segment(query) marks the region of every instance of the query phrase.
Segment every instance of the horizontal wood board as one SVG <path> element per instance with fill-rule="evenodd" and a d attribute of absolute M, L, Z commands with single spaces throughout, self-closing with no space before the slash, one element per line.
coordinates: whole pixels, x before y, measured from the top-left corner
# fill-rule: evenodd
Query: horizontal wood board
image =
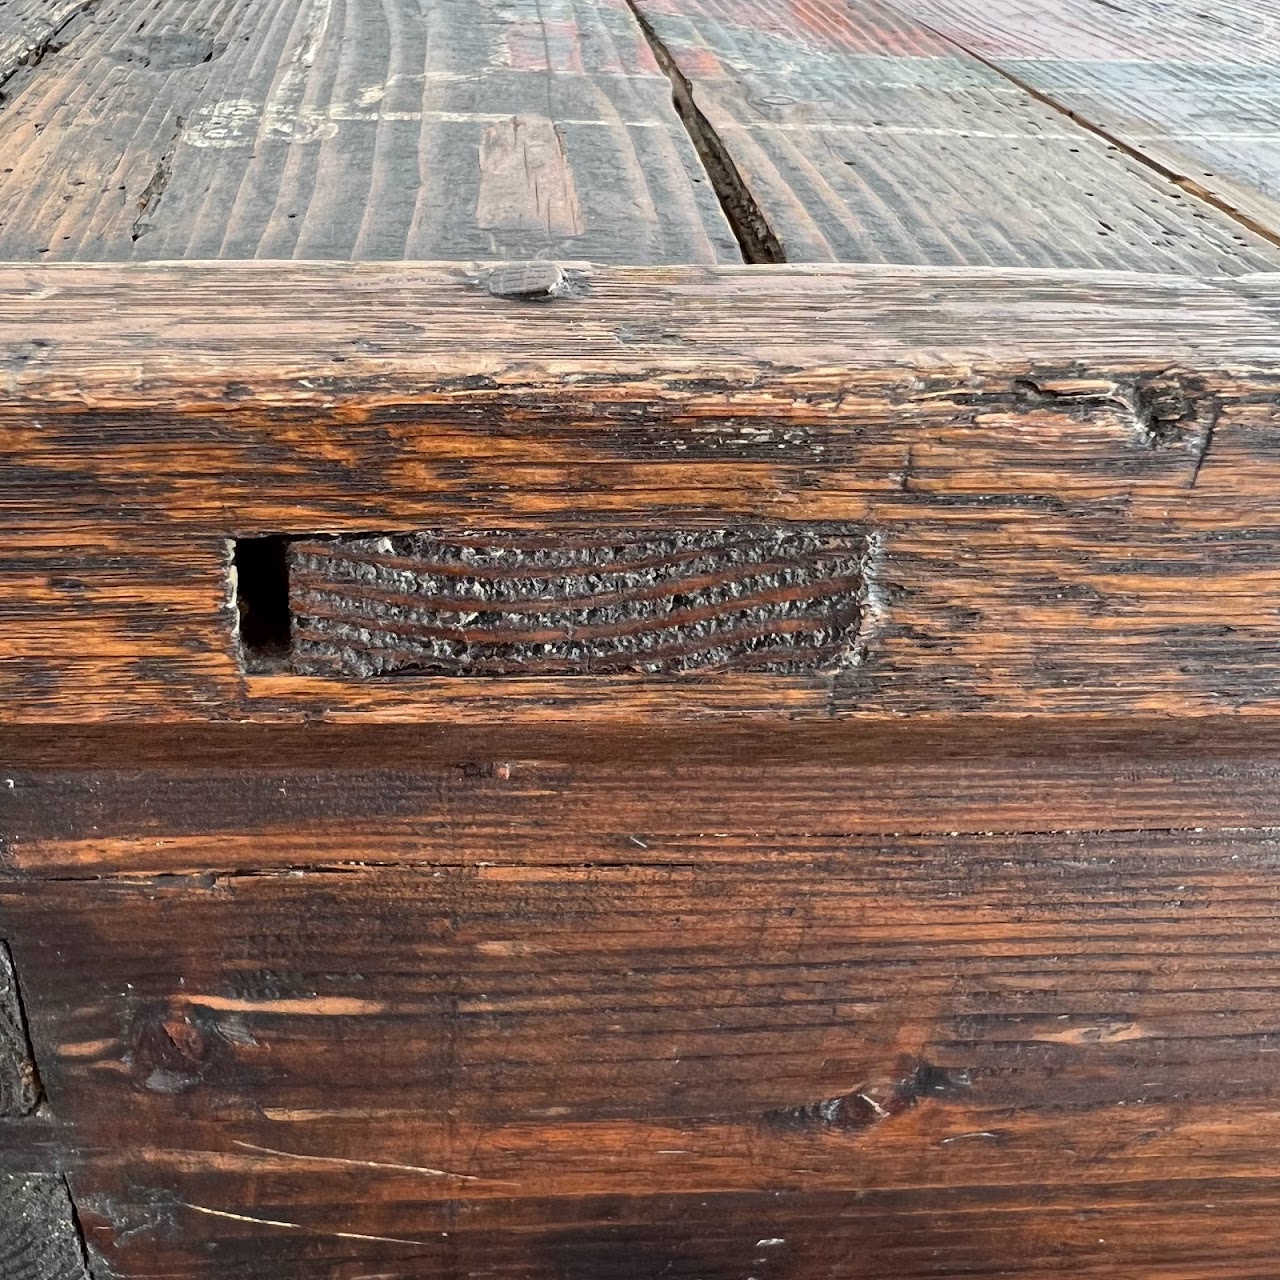
<path fill-rule="evenodd" d="M 636 0 L 637 10 L 732 164 L 787 261 L 854 261 L 977 266 L 1120 269 L 1227 275 L 1274 267 L 1278 246 L 1177 186 L 916 20 L 911 5 L 857 0 Z M 972 10 L 991 16 L 1003 10 L 974 5 Z"/>
<path fill-rule="evenodd" d="M 619 270 L 568 267 L 569 292 L 540 304 L 492 296 L 482 268 L 240 265 L 0 267 L 9 368 L 0 418 L 0 518 L 6 530 L 1 714 L 9 721 L 414 718 L 425 708 L 478 720 L 520 712 L 547 720 L 588 711 L 610 717 L 839 716 L 869 711 L 1211 714 L 1274 707 L 1276 642 L 1275 383 L 1279 333 L 1274 284 L 1105 275 L 778 268 Z M 737 675 L 390 681 L 246 674 L 235 639 L 229 540 L 243 536 L 580 529 L 607 519 L 619 527 L 704 528 L 830 521 L 868 540 L 861 664 L 833 675 Z"/>
<path fill-rule="evenodd" d="M 1276 1251 L 1275 1088 L 1268 1055 L 1280 1028 L 1273 984 L 1276 730 L 1260 725 L 1017 728 L 963 717 L 862 732 L 553 735 L 496 730 L 209 729 L 184 753 L 180 737 L 116 730 L 74 744 L 45 731 L 6 741 L 34 763 L 0 792 L 9 846 L 0 897 L 49 1103 L 41 1116 L 0 1123 L 0 1173 L 68 1177 L 95 1265 L 120 1276 L 456 1276 L 482 1266 L 500 1275 L 637 1277 L 659 1263 L 678 1275 L 728 1280 L 762 1257 L 779 1277 L 1113 1274 L 1262 1275 Z"/>
<path fill-rule="evenodd" d="M 373 5 L 340 0 L 208 0 L 179 4 L 140 0 L 90 0 L 75 7 L 85 13 L 41 58 L 10 78 L 0 116 L 0 259 L 40 261 L 210 258 L 365 259 L 576 256 L 631 263 L 739 261 L 738 245 L 671 101 L 671 89 L 624 0 L 557 0 L 554 15 L 534 0 L 403 0 Z"/>
<path fill-rule="evenodd" d="M 1106 134 L 1162 170 L 1193 198 L 1207 197 L 1275 240 L 1280 234 L 1280 78 L 1276 63 L 1280 40 L 1280 5 L 1264 0 L 1209 6 L 1185 0 L 1128 0 L 1104 6 L 1082 0 L 897 0 L 897 6 L 1079 121 Z"/>

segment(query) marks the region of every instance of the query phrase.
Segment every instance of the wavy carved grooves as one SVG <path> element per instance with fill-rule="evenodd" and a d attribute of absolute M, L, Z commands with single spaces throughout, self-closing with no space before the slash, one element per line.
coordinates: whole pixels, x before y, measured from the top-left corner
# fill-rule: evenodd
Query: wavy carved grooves
<path fill-rule="evenodd" d="M 63 1179 L 55 1176 L 30 1175 L 26 1176 L 0 1176 L 0 1276 L 5 1280 L 89 1280 L 89 1273 L 70 1195 Z"/>
<path fill-rule="evenodd" d="M 854 660 L 867 544 L 865 536 L 815 527 L 761 529 L 538 534 L 478 533 L 449 538 L 423 533 L 389 537 L 349 537 L 295 542 L 288 551 L 292 629 L 291 668 L 298 673 L 364 677 L 391 674 L 497 675 L 671 673 L 717 668 L 738 671 L 796 672 L 840 669 Z"/>
<path fill-rule="evenodd" d="M 0 942 L 0 1117 L 24 1116 L 33 1112 L 41 1099 L 40 1087 L 27 1035 L 12 961 L 7 947 Z M 9 1274 L 0 1270 L 2 1276 Z"/>

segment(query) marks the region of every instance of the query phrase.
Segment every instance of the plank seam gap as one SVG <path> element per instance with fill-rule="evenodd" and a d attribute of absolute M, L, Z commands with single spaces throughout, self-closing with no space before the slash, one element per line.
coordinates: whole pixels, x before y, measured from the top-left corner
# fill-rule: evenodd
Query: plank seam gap
<path fill-rule="evenodd" d="M 1162 163 L 1098 123 L 1083 116 L 950 34 L 926 23 L 894 5 L 902 16 L 916 22 L 924 29 L 979 63 L 1041 104 L 1066 118 L 1082 130 L 1104 141 L 1140 165 L 1163 178 L 1185 193 L 1220 212 L 1236 223 L 1280 248 L 1280 232 L 1253 218 L 1193 180 Z"/>
<path fill-rule="evenodd" d="M 744 261 L 749 264 L 778 264 L 787 261 L 783 246 L 751 192 L 722 139 L 695 101 L 692 84 L 680 69 L 674 57 L 640 11 L 637 0 L 625 0 L 659 67 L 671 83 L 674 108 L 692 142 L 728 222 L 738 242 Z"/>

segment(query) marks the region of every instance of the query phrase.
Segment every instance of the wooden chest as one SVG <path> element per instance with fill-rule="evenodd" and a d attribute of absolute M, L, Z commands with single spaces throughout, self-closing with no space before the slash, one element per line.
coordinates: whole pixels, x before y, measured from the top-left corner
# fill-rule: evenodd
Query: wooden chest
<path fill-rule="evenodd" d="M 0 1280 L 904 1280 L 911 1277 L 1275 1277 L 1280 1271 L 1280 895 L 1280 11 L 1268 0 L 1211 11 L 1188 0 L 369 0 L 0 0 Z"/>

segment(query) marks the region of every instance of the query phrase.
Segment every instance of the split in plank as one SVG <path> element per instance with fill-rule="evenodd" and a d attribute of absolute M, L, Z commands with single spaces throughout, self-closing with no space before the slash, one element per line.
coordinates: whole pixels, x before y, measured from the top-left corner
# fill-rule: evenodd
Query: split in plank
<path fill-rule="evenodd" d="M 724 149 L 787 261 L 851 261 L 978 266 L 1121 269 L 1215 275 L 1276 268 L 1280 249 L 1129 157 L 882 0 L 633 0 L 636 8 L 693 104 Z"/>
<path fill-rule="evenodd" d="M 0 268 L 11 369 L 0 413 L 0 519 L 5 525 L 2 710 L 9 722 L 335 717 L 420 718 L 425 708 L 463 718 L 600 716 L 849 715 L 870 711 L 1206 714 L 1272 709 L 1280 682 L 1280 511 L 1274 497 L 1279 326 L 1272 284 L 1090 274 L 835 268 L 568 269 L 573 291 L 537 305 L 492 296 L 479 273 L 458 268 L 240 264 Z M 549 538 L 604 524 L 626 529 L 798 529 L 813 521 L 866 547 L 858 574 L 857 662 L 804 674 L 734 672 L 374 679 L 246 673 L 235 637 L 230 541 L 272 535 L 365 534 L 461 536 L 535 528 Z"/>

